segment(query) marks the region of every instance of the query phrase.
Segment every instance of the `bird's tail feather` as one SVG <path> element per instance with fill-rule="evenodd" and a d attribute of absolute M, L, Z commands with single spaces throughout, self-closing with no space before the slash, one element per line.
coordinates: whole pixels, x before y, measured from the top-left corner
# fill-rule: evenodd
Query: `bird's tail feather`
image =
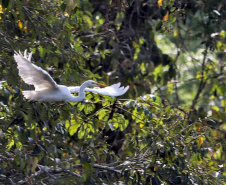
<path fill-rule="evenodd" d="M 36 100 L 34 99 L 36 94 L 36 91 L 22 91 L 23 94 L 25 98 L 30 100 L 31 101 L 35 100 L 34 101 Z"/>

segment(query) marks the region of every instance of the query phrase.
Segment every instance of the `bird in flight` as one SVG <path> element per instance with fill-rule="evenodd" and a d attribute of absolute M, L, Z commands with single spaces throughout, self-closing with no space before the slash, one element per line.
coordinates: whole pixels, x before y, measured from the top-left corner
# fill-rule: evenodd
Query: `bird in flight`
<path fill-rule="evenodd" d="M 30 85 L 34 85 L 35 90 L 26 90 L 22 92 L 25 98 L 31 101 L 46 102 L 64 101 L 73 102 L 78 102 L 82 101 L 85 97 L 85 91 L 87 91 L 104 95 L 112 96 L 112 97 L 116 96 L 120 96 L 126 93 L 130 86 L 124 87 L 120 87 L 121 84 L 119 83 L 109 86 L 103 85 L 105 84 L 98 83 L 92 80 L 85 81 L 81 86 L 77 86 L 69 87 L 62 85 L 58 85 L 49 74 L 49 73 L 32 63 L 31 62 L 32 53 L 27 54 L 27 50 L 25 50 L 24 55 L 20 52 L 18 54 L 15 50 L 14 57 L 15 61 L 17 62 L 17 66 L 19 71 L 19 75 L 23 80 L 26 83 Z M 91 86 L 103 86 L 106 88 L 86 88 Z M 78 96 L 74 96 L 70 93 L 76 93 L 74 92 L 78 92 Z"/>

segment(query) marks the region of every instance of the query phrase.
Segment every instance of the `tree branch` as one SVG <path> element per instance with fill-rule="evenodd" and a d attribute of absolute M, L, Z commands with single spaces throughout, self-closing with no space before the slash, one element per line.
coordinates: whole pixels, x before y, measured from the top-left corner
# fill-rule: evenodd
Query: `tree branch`
<path fill-rule="evenodd" d="M 190 105 L 190 110 L 188 115 L 188 119 L 190 123 L 190 118 L 195 106 L 197 103 L 201 93 L 202 93 L 203 90 L 206 84 L 207 80 L 206 78 L 205 80 L 204 74 L 206 61 L 207 55 L 207 49 L 205 49 L 204 54 L 202 65 L 201 78 L 201 79 L 196 95 L 192 102 L 191 107 Z"/>

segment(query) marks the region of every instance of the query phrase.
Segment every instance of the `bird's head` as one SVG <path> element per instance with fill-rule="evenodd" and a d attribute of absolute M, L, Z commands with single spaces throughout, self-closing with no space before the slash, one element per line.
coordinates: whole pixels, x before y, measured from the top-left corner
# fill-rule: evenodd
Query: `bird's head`
<path fill-rule="evenodd" d="M 87 86 L 96 86 L 107 87 L 107 85 L 96 82 L 92 80 L 89 80 L 84 83 L 87 83 Z"/>

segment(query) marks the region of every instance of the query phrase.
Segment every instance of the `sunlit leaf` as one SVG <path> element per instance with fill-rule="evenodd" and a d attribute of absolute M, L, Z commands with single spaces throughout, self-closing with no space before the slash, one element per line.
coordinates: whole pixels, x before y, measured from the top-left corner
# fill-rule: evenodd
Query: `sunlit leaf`
<path fill-rule="evenodd" d="M 158 8 L 160 8 L 162 6 L 163 0 L 158 0 L 157 5 L 158 3 Z"/>
<path fill-rule="evenodd" d="M 38 49 L 40 53 L 40 55 L 43 59 L 44 57 L 46 52 L 45 48 L 40 45 L 38 48 Z"/>
<path fill-rule="evenodd" d="M 166 14 L 163 18 L 163 21 L 167 21 L 168 20 L 169 12 L 168 10 Z"/>
<path fill-rule="evenodd" d="M 199 138 L 198 147 L 201 147 L 203 143 L 203 137 L 201 135 Z"/>
<path fill-rule="evenodd" d="M 23 27 L 21 20 L 18 20 L 18 26 L 21 31 Z"/>
<path fill-rule="evenodd" d="M 69 127 L 69 133 L 71 136 L 75 134 L 80 126 L 81 125 L 77 122 L 73 122 L 75 123 Z"/>

